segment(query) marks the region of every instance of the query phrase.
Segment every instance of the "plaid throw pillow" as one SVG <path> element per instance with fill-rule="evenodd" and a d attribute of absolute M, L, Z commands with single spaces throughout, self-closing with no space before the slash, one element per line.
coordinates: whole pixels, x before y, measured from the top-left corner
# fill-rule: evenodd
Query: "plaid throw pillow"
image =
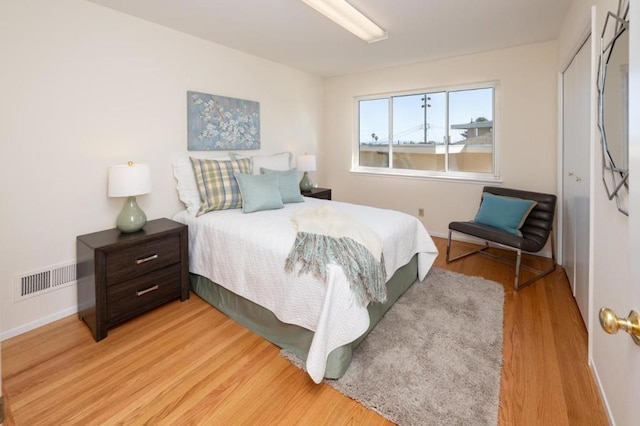
<path fill-rule="evenodd" d="M 234 173 L 250 173 L 250 159 L 245 159 L 224 161 L 201 159 L 190 157 L 200 195 L 201 205 L 196 215 L 199 216 L 207 212 L 215 210 L 233 209 L 242 207 L 242 199 L 236 179 L 234 177 Z"/>

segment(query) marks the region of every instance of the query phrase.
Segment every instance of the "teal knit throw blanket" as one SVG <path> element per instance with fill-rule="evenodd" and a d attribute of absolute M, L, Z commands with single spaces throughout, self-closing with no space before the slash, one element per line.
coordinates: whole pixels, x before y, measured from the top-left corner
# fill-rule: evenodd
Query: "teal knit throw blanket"
<path fill-rule="evenodd" d="M 300 274 L 310 273 L 326 282 L 326 269 L 328 264 L 333 263 L 341 266 L 346 276 L 357 303 L 365 306 L 370 302 L 385 302 L 387 297 L 385 281 L 386 277 L 383 255 L 378 261 L 365 246 L 348 237 L 336 237 L 304 232 L 298 232 L 293 246 L 286 260 L 285 269 L 288 272 L 296 271 Z"/>

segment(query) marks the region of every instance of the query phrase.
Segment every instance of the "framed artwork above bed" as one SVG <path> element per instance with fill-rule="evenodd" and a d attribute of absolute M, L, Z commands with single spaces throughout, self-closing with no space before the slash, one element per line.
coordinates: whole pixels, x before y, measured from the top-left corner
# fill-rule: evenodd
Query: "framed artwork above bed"
<path fill-rule="evenodd" d="M 260 148 L 260 113 L 259 102 L 226 97 L 197 92 L 187 91 L 188 151 L 231 150 L 251 150 Z"/>

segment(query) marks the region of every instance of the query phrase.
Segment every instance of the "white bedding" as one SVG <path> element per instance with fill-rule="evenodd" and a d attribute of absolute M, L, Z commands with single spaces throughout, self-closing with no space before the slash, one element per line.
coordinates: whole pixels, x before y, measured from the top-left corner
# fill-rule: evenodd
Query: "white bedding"
<path fill-rule="evenodd" d="M 287 274 L 284 270 L 285 261 L 297 236 L 290 217 L 300 209 L 330 203 L 335 209 L 342 210 L 372 229 L 382 238 L 387 280 L 418 252 L 418 270 L 420 281 L 425 277 L 437 255 L 437 248 L 421 223 L 414 217 L 400 212 L 331 201 L 305 198 L 305 203 L 286 204 L 283 209 L 244 214 L 241 209 L 214 211 L 196 218 L 185 210 L 176 214 L 173 219 L 189 225 L 190 272 L 201 275 L 243 297 L 272 311 L 282 322 L 294 324 L 315 332 L 306 363 L 307 372 L 317 384 L 323 379 L 327 356 L 334 349 L 355 340 L 367 330 L 369 325 L 368 310 L 354 301 L 349 285 L 341 267 L 329 264 L 326 284 L 310 275 Z"/>

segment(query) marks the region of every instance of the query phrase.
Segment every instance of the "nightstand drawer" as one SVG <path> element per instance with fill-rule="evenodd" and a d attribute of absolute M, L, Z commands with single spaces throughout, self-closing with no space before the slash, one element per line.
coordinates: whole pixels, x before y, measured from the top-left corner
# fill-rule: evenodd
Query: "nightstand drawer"
<path fill-rule="evenodd" d="M 169 301 L 180 297 L 181 291 L 181 264 L 177 264 L 152 272 L 141 277 L 107 288 L 107 322 L 111 325 L 121 322 Z"/>
<path fill-rule="evenodd" d="M 116 284 L 165 267 L 172 264 L 180 262 L 180 239 L 179 235 L 174 235 L 168 238 L 159 239 L 140 244 L 111 253 L 107 254 L 106 259 L 106 281 L 108 286 Z"/>
<path fill-rule="evenodd" d="M 308 197 L 319 199 L 331 200 L 332 198 L 332 190 L 328 188 L 312 188 L 311 191 L 307 192 L 302 192 L 302 195 Z"/>
<path fill-rule="evenodd" d="M 125 233 L 115 228 L 78 236 L 76 245 L 77 249 L 78 269 L 77 279 L 78 315 L 89 327 L 96 342 L 105 338 L 110 327 L 139 315 L 164 303 L 177 298 L 183 301 L 189 299 L 188 250 L 188 227 L 178 222 L 163 218 L 149 221 L 139 232 Z"/>

